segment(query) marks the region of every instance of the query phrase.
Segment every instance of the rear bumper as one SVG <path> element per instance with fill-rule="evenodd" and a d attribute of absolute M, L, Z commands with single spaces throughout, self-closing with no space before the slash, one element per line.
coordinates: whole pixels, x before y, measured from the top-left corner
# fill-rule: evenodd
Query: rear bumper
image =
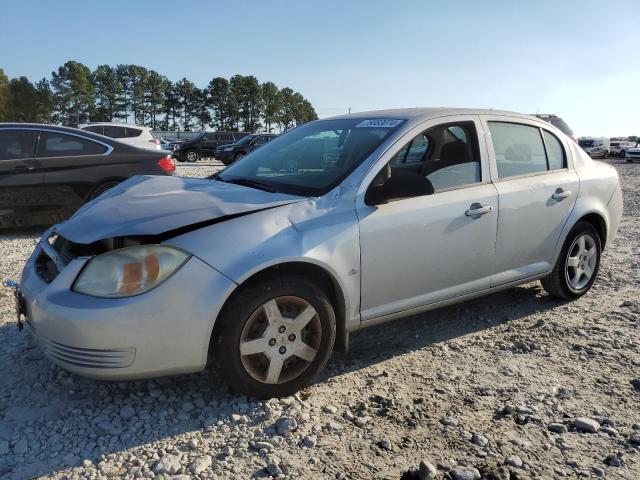
<path fill-rule="evenodd" d="M 35 340 L 49 359 L 63 368 L 83 376 L 100 379 L 125 380 L 192 372 L 202 370 L 206 365 L 212 328 L 224 300 L 235 284 L 198 258 L 192 256 L 183 267 L 161 285 L 142 295 L 119 299 L 98 298 L 73 292 L 70 288 L 77 275 L 89 259 L 83 257 L 73 260 L 48 284 L 35 272 L 34 261 L 40 250 L 39 245 L 23 270 L 21 288 L 25 299 L 29 328 Z"/>

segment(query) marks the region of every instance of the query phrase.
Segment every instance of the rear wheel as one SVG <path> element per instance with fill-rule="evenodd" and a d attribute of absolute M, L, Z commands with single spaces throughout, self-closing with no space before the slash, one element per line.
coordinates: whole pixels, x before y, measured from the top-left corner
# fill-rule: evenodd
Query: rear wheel
<path fill-rule="evenodd" d="M 96 198 L 108 190 L 116 186 L 121 182 L 118 181 L 110 181 L 112 182 L 107 182 L 98 186 L 90 195 L 88 199 L 88 200 L 92 200 Z"/>
<path fill-rule="evenodd" d="M 560 298 L 569 299 L 576 299 L 588 292 L 595 281 L 599 267 L 601 251 L 601 240 L 597 231 L 592 225 L 586 222 L 578 222 L 572 229 L 568 235 L 560 255 L 552 272 L 549 276 L 541 280 L 543 288 L 550 294 Z"/>
<path fill-rule="evenodd" d="M 336 330 L 334 310 L 325 292 L 313 283 L 303 278 L 295 277 L 286 277 L 268 280 L 243 290 L 234 297 L 221 315 L 212 344 L 219 374 L 233 390 L 258 398 L 280 397 L 290 395 L 309 385 L 324 368 L 333 348 Z"/>
<path fill-rule="evenodd" d="M 186 161 L 192 163 L 197 161 L 201 158 L 200 157 L 199 153 L 195 150 L 192 149 L 187 151 L 185 155 Z"/>

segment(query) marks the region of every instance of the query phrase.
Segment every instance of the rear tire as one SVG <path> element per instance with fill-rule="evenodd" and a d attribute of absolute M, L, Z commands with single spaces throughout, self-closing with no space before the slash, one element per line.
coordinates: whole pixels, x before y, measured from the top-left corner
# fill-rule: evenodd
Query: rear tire
<path fill-rule="evenodd" d="M 185 154 L 185 157 L 186 161 L 190 163 L 196 162 L 201 159 L 200 158 L 200 154 L 195 150 L 191 149 L 192 150 L 188 150 Z"/>
<path fill-rule="evenodd" d="M 272 278 L 242 289 L 228 304 L 218 319 L 212 341 L 212 351 L 219 374 L 232 390 L 257 398 L 271 398 L 291 395 L 312 383 L 325 366 L 333 349 L 336 332 L 336 323 L 334 310 L 325 292 L 313 283 L 301 277 L 285 276 L 281 278 Z"/>
<path fill-rule="evenodd" d="M 98 186 L 90 195 L 88 199 L 88 201 L 90 201 L 96 198 L 108 190 L 116 186 L 120 183 L 122 182 L 118 181 L 110 181 L 112 182 L 107 182 Z"/>
<path fill-rule="evenodd" d="M 593 285 L 598 273 L 601 253 L 601 239 L 596 229 L 589 223 L 580 221 L 576 224 L 568 234 L 558 259 L 550 275 L 541 280 L 542 287 L 551 295 L 564 299 L 576 299 L 587 293 Z"/>

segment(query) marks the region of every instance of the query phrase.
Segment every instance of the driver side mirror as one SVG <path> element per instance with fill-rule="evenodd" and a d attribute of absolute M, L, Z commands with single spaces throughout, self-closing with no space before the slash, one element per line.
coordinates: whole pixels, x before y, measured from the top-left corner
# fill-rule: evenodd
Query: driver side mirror
<path fill-rule="evenodd" d="M 398 172 L 390 177 L 381 185 L 371 185 L 365 195 L 365 204 L 371 206 L 385 204 L 390 201 L 433 194 L 434 190 L 433 186 L 429 180 L 422 175 L 414 173 Z"/>

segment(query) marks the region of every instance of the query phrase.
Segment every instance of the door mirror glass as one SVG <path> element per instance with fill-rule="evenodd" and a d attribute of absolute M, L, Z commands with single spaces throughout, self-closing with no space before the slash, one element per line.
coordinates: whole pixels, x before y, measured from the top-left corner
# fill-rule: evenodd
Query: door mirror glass
<path fill-rule="evenodd" d="M 419 174 L 408 172 L 400 172 L 390 177 L 380 185 L 371 184 L 365 196 L 365 203 L 370 206 L 388 203 L 389 201 L 433 194 L 434 190 L 433 186 L 427 178 Z"/>

